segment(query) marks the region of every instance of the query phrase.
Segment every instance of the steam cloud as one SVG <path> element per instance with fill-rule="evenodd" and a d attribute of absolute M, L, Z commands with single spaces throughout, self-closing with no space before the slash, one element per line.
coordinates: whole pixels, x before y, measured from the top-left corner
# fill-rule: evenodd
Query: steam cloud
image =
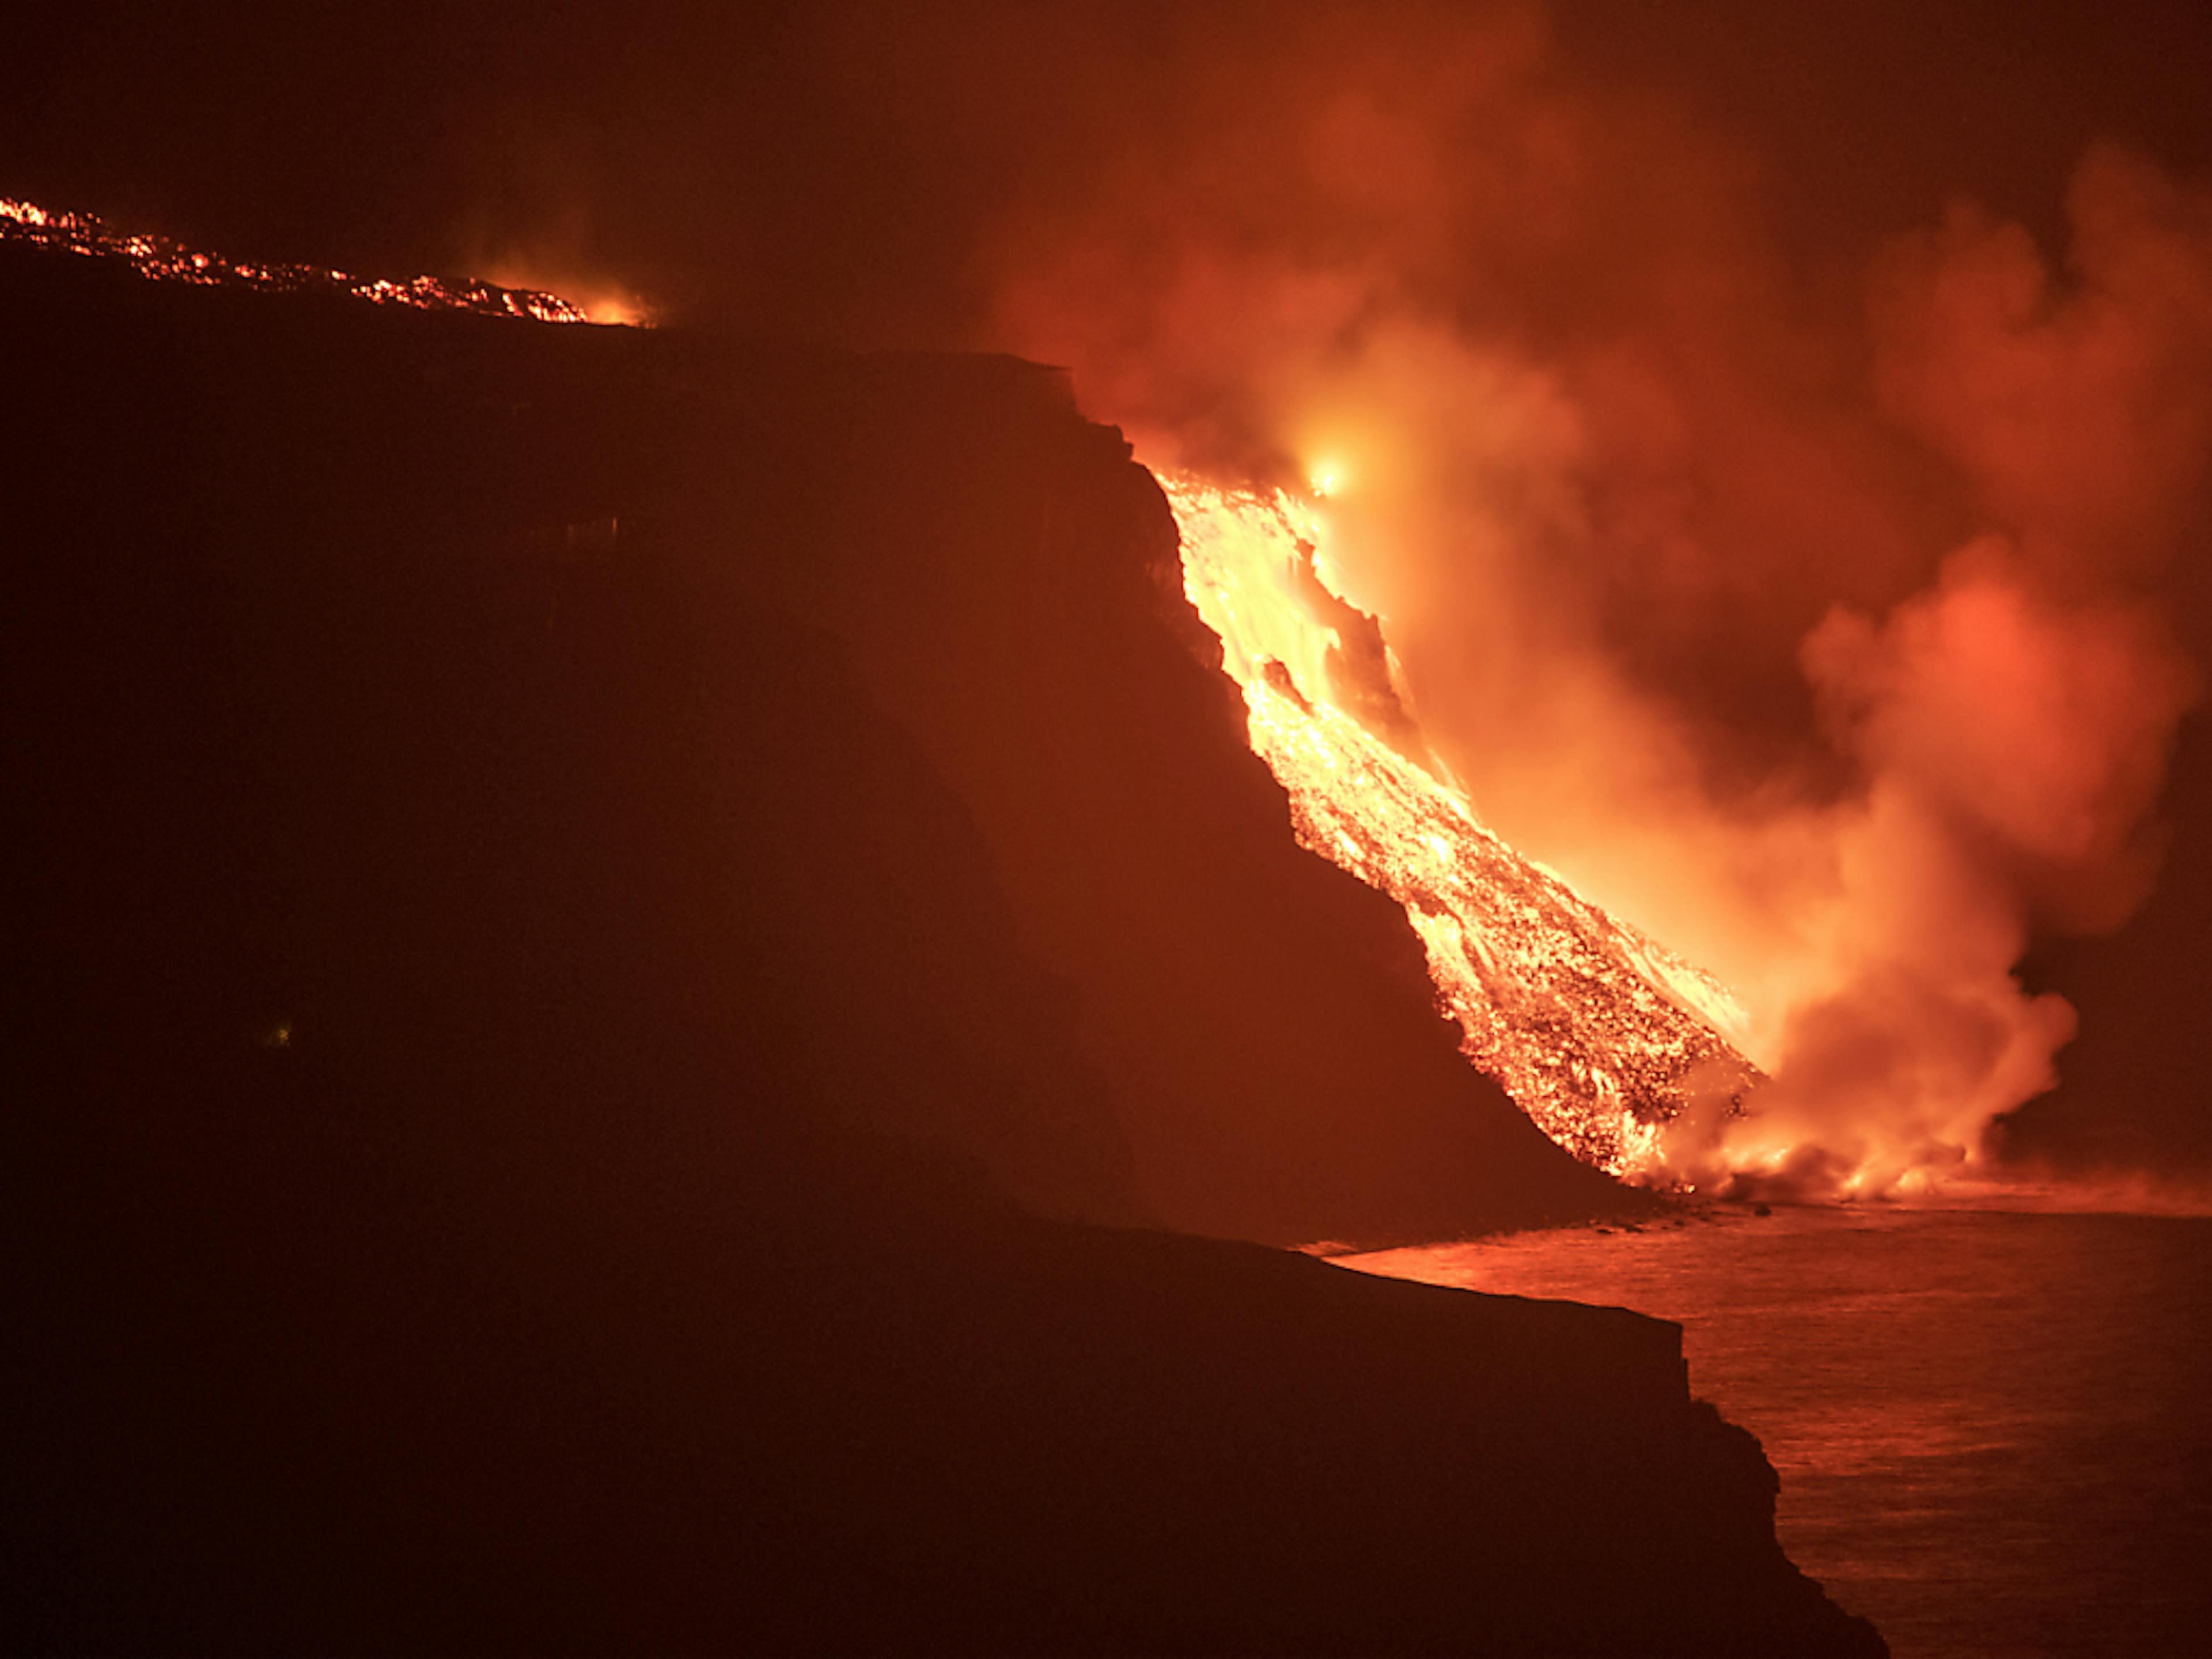
<path fill-rule="evenodd" d="M 1142 142 L 1097 157 L 1072 208 L 1010 213 L 991 250 L 1000 339 L 1073 368 L 1092 409 L 1129 427 L 1142 456 L 1206 470 L 1297 477 L 1324 459 L 1343 475 L 1332 544 L 1347 592 L 1383 618 L 1433 744 L 1498 829 L 1601 902 L 1720 972 L 1745 995 L 1772 1084 L 1749 1119 L 1684 1125 L 1672 1149 L 1682 1176 L 1891 1191 L 1972 1158 L 1990 1120 L 2048 1087 L 2073 1012 L 2014 976 L 2033 929 L 2109 929 L 2144 898 L 2156 872 L 2155 807 L 2172 736 L 2197 682 L 2169 623 L 2169 573 L 2203 502 L 2212 417 L 2212 197 L 2116 149 L 2090 154 L 2073 180 L 2067 264 L 2057 269 L 2026 232 L 1963 204 L 1845 282 L 1796 268 L 1765 224 L 1776 181 L 1720 135 L 1657 96 L 1580 85 L 1553 59 L 1540 16 L 1518 9 L 1476 17 L 1421 8 L 1307 12 L 1279 29 L 1191 25 L 1154 42 L 1157 100 Z"/>

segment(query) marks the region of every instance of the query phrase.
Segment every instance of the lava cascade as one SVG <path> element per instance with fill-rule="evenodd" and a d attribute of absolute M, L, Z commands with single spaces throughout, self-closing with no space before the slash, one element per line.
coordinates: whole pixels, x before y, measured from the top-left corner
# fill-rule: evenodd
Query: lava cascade
<path fill-rule="evenodd" d="M 1692 1108 L 1735 1113 L 1761 1074 L 1739 1049 L 1746 1017 L 1731 993 L 1709 975 L 1580 896 L 1554 873 L 1518 853 L 1485 826 L 1468 797 L 1421 746 L 1375 623 L 1328 586 L 1324 521 L 1287 493 L 1228 489 L 1195 478 L 1167 473 L 1161 478 L 1181 531 L 1185 595 L 1223 643 L 1224 668 L 1243 691 L 1250 744 L 1286 791 L 1297 841 L 1401 903 L 1423 944 L 1443 1011 L 1460 1025 L 1468 1059 L 1498 1082 L 1547 1135 L 1578 1158 L 1620 1177 L 1663 1180 L 1665 1126 Z"/>

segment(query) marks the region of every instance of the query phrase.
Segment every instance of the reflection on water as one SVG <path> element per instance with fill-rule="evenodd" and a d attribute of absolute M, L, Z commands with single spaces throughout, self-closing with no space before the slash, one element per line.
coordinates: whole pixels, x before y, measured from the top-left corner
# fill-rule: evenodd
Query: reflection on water
<path fill-rule="evenodd" d="M 1977 1655 L 2160 1655 L 2212 1652 L 2212 1221 L 2197 1218 L 1912 1210 L 1800 1209 L 1760 1218 L 1740 1212 L 1644 1230 L 1559 1231 L 1340 1259 L 1358 1270 L 1492 1291 L 1622 1305 L 1682 1322 L 1693 1389 L 1758 1435 L 1782 1478 L 1779 1528 L 1790 1556 L 1846 1607 L 1874 1619 L 1900 1659 Z"/>

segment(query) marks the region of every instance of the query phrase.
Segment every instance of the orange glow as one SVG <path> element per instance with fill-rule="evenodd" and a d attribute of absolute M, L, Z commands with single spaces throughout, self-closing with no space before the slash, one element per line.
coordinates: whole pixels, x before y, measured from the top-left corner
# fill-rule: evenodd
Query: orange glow
<path fill-rule="evenodd" d="M 485 267 L 489 281 L 504 288 L 534 293 L 556 293 L 586 320 L 593 324 L 631 327 L 653 327 L 656 320 L 654 310 L 641 295 L 615 285 L 568 260 L 503 258 L 489 261 Z"/>
<path fill-rule="evenodd" d="M 1620 1176 L 1667 1182 L 1662 1130 L 1695 1103 L 1717 1115 L 1734 1114 L 1760 1075 L 1724 1032 L 1741 1032 L 1745 1017 L 1730 993 L 1711 976 L 1579 896 L 1562 879 L 1499 840 L 1419 740 L 1395 664 L 1374 622 L 1329 588 L 1319 555 L 1327 522 L 1283 494 L 1232 490 L 1170 474 L 1163 482 L 1181 529 L 1186 596 L 1224 644 L 1224 669 L 1243 690 L 1250 743 L 1286 790 L 1297 841 L 1401 902 L 1423 945 L 1444 1013 L 1459 1024 L 1469 1060 L 1496 1079 L 1546 1133 L 1577 1157 Z"/>
<path fill-rule="evenodd" d="M 574 301 L 584 312 L 588 321 L 613 326 L 648 327 L 653 325 L 653 314 L 648 307 L 634 295 L 587 295 Z"/>

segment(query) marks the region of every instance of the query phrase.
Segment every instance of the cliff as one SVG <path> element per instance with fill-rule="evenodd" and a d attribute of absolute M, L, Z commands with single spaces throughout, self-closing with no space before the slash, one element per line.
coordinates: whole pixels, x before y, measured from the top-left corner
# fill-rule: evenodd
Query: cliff
<path fill-rule="evenodd" d="M 26 1650 L 1879 1652 L 1780 1555 L 1764 1459 L 1688 1394 L 1674 1328 L 1636 1316 L 1393 1285 L 1248 1244 L 1144 1231 L 1146 1218 L 1257 1238 L 1440 1233 L 1608 1200 L 1460 1065 L 1388 903 L 1298 851 L 1171 584 L 1172 532 L 1150 479 L 1026 364 L 772 352 L 685 337 L 379 312 L 337 299 L 161 289 L 91 261 L 0 248 L 0 323 L 22 436 L 3 459 L 10 517 L 3 652 L 12 867 L 16 1301 L 9 1646 Z"/>

